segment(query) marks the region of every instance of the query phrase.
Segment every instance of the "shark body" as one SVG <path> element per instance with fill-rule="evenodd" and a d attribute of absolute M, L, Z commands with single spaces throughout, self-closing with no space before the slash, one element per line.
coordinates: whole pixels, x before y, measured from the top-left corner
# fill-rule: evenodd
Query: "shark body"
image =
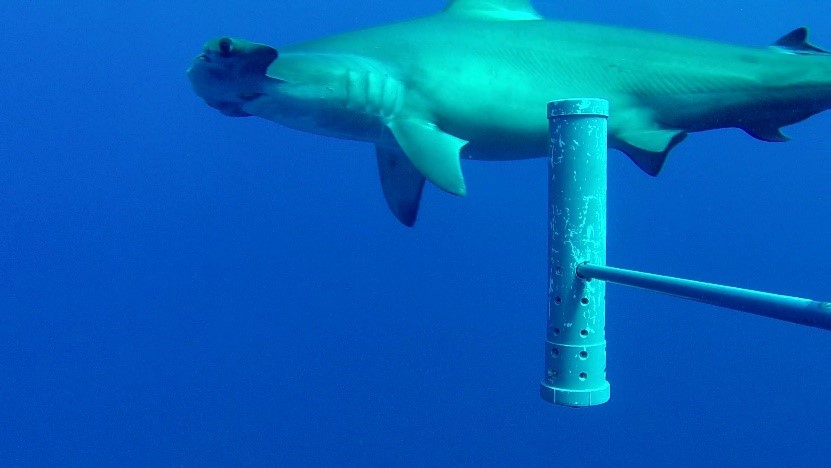
<path fill-rule="evenodd" d="M 231 116 L 259 116 L 299 130 L 375 144 L 382 188 L 390 209 L 404 225 L 414 224 L 425 179 L 455 196 L 467 193 L 459 159 L 504 160 L 545 156 L 548 142 L 547 102 L 574 97 L 598 97 L 610 100 L 609 145 L 627 154 L 643 171 L 657 176 L 669 151 L 689 133 L 735 126 L 764 141 L 786 141 L 780 129 L 831 107 L 831 55 L 807 42 L 807 31 L 801 27 L 766 48 L 750 48 L 622 28 L 542 19 L 527 0 L 454 0 L 443 12 L 423 18 L 339 35 L 278 49 L 237 39 L 221 38 L 209 41 L 188 72 L 195 91 L 210 105 Z"/>

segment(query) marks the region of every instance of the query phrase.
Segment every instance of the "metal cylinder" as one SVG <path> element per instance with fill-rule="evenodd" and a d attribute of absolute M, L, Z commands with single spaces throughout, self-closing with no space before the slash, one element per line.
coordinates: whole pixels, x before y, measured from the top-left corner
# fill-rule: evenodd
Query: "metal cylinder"
<path fill-rule="evenodd" d="M 576 273 L 577 266 L 584 262 L 605 266 L 606 258 L 607 138 L 608 101 L 600 99 L 569 99 L 548 103 L 550 140 L 549 155 L 549 271 L 547 336 L 545 346 L 545 376 L 541 383 L 540 391 L 543 399 L 555 404 L 576 407 L 597 405 L 607 402 L 610 396 L 610 387 L 606 377 L 605 306 L 605 282 L 581 279 Z"/>

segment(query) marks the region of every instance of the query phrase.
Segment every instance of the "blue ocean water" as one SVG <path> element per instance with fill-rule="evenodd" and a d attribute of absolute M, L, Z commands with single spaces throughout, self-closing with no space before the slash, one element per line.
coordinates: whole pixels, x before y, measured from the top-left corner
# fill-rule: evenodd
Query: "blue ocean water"
<path fill-rule="evenodd" d="M 613 286 L 607 294 L 608 373 L 613 397 L 605 406 L 578 410 L 549 405 L 539 398 L 546 313 L 546 161 L 464 162 L 469 197 L 457 199 L 428 186 L 416 228 L 406 229 L 390 215 L 381 195 L 371 146 L 294 132 L 262 120 L 225 118 L 194 95 L 183 72 L 206 39 L 223 34 L 279 45 L 439 11 L 443 1 L 249 2 L 0 2 L 3 44 L 0 101 L 0 466 L 266 466 L 428 466 L 817 465 L 831 457 L 831 333 Z M 830 116 L 826 112 L 787 130 L 795 141 L 785 144 L 762 143 L 735 129 L 695 134 L 674 151 L 660 178 L 646 177 L 620 153 L 610 153 L 609 264 L 817 299 L 831 300 Z M 812 42 L 831 48 L 831 10 L 826 1 L 765 2 L 730 0 L 702 4 L 634 0 L 616 3 L 536 2 L 546 16 L 618 24 L 751 45 L 766 45 L 800 24 L 812 26 Z"/>

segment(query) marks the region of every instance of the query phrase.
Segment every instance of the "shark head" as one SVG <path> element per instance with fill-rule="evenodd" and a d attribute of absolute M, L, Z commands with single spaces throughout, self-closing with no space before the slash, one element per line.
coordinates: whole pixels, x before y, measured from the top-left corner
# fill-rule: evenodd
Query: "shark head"
<path fill-rule="evenodd" d="M 298 130 L 333 137 L 377 143 L 388 136 L 385 124 L 397 115 L 401 109 L 406 91 L 395 70 L 371 58 L 357 54 L 312 50 L 297 50 L 289 45 L 267 69 L 266 74 L 267 81 L 263 89 L 264 97 L 245 106 L 248 112 Z"/>
<path fill-rule="evenodd" d="M 278 56 L 278 51 L 272 47 L 242 40 L 223 37 L 207 41 L 202 52 L 194 60 L 187 73 L 195 92 L 211 106 L 228 116 L 248 116 L 252 114 L 245 111 L 245 106 L 263 96 L 266 84 L 269 80 L 266 76 L 267 69 Z"/>
<path fill-rule="evenodd" d="M 382 124 L 400 109 L 404 88 L 382 64 L 358 55 L 331 53 L 278 52 L 275 48 L 235 38 L 221 37 L 207 42 L 187 72 L 195 92 L 212 107 L 229 116 L 259 116 L 299 130 L 335 137 L 368 141 L 376 141 L 385 134 Z"/>

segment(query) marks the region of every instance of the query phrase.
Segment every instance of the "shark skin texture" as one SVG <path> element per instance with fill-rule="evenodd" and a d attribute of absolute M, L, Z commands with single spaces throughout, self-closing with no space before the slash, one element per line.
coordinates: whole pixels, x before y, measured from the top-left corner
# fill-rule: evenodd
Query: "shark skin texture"
<path fill-rule="evenodd" d="M 581 97 L 605 98 L 610 102 L 608 146 L 626 153 L 643 171 L 654 176 L 660 172 L 668 153 L 690 133 L 734 126 L 763 141 L 787 141 L 780 129 L 831 108 L 831 54 L 807 42 L 807 29 L 798 28 L 766 47 L 746 47 L 610 26 L 543 19 L 526 0 L 454 0 L 440 13 L 421 18 L 342 34 L 281 48 L 225 37 L 208 41 L 187 72 L 195 92 L 207 103 L 227 116 L 258 116 L 301 131 L 374 144 L 383 194 L 393 214 L 406 226 L 414 225 L 425 180 L 454 195 L 467 194 L 460 159 L 511 160 L 545 156 L 549 137 L 545 108 L 551 100 Z"/>

